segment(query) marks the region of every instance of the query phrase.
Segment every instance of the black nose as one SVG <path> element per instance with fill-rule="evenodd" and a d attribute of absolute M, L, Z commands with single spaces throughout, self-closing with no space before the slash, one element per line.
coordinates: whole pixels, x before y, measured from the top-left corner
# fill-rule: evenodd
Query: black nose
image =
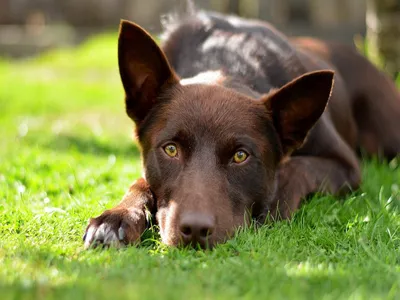
<path fill-rule="evenodd" d="M 185 213 L 181 218 L 179 227 L 182 241 L 184 245 L 190 245 L 195 246 L 198 244 L 203 248 L 211 247 L 210 239 L 214 231 L 215 227 L 215 218 L 210 215 L 202 213 Z"/>

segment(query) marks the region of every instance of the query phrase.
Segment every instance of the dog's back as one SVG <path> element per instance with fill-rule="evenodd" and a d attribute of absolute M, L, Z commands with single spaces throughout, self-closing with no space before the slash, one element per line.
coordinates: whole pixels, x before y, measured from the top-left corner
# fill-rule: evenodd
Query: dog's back
<path fill-rule="evenodd" d="M 355 47 L 333 42 L 325 42 L 310 38 L 294 38 L 291 41 L 295 46 L 323 59 L 330 62 L 337 70 L 343 79 L 344 84 L 348 93 L 351 104 L 354 119 L 357 124 L 358 137 L 357 146 L 364 149 L 367 154 L 379 154 L 390 159 L 400 153 L 400 109 L 400 95 L 393 81 L 384 73 L 378 70 L 375 66 L 359 53 Z"/>
<path fill-rule="evenodd" d="M 225 16 L 217 13 L 200 12 L 178 18 L 167 24 L 163 49 L 174 70 L 183 78 L 192 77 L 202 72 L 213 70 L 223 70 L 224 74 L 259 93 L 267 93 L 273 88 L 281 87 L 294 78 L 306 72 L 306 70 L 297 56 L 297 52 L 285 37 L 268 24 L 251 20 L 246 20 L 233 16 Z"/>

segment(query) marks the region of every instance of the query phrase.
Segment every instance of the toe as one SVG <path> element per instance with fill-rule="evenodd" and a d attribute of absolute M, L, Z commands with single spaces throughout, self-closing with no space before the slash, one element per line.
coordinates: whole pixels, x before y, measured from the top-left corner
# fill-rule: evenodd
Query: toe
<path fill-rule="evenodd" d="M 111 231 L 106 232 L 106 235 L 105 233 L 103 244 L 109 246 L 114 246 L 118 247 L 120 243 L 118 239 L 117 234 L 113 231 L 109 230 Z"/>
<path fill-rule="evenodd" d="M 94 239 L 96 232 L 96 227 L 90 225 L 86 232 L 84 238 L 84 248 L 87 249 L 90 247 Z"/>
<path fill-rule="evenodd" d="M 125 239 L 126 235 L 124 229 L 121 227 L 119 227 L 118 232 L 118 238 L 121 242 L 122 241 Z"/>

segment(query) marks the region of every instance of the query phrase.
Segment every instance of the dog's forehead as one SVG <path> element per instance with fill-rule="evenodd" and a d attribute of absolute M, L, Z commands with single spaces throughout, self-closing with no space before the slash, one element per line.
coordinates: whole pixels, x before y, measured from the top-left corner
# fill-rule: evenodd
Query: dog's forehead
<path fill-rule="evenodd" d="M 250 98 L 242 94 L 218 85 L 198 84 L 191 84 L 184 86 L 180 86 L 171 93 L 171 101 L 167 108 L 168 119 L 173 123 L 178 124 L 185 124 L 185 126 L 198 126 L 215 127 L 220 129 L 237 128 L 243 128 L 250 129 L 255 127 L 261 117 L 267 117 L 267 112 L 264 106 L 259 100 Z"/>

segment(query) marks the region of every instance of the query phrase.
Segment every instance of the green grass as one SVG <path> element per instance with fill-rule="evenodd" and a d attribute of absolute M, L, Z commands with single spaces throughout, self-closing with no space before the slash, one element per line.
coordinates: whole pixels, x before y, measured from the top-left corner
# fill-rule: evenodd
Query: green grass
<path fill-rule="evenodd" d="M 252 229 L 242 230 L 235 238 L 211 251 L 180 250 L 163 247 L 151 231 L 146 235 L 148 239 L 138 248 L 83 251 L 81 238 L 88 218 L 99 214 L 117 203 L 132 180 L 140 176 L 141 167 L 139 151 L 131 140 L 132 133 L 131 124 L 124 112 L 122 89 L 118 77 L 116 57 L 116 35 L 97 37 L 77 49 L 59 50 L 28 61 L 12 62 L 0 61 L 0 134 L 2 143 L 0 149 L 0 299 L 7 299 L 146 299 L 229 299 L 233 298 L 266 299 L 400 299 L 400 219 L 398 205 L 400 201 L 400 170 L 399 161 L 383 164 L 373 161 L 365 162 L 363 172 L 364 183 L 359 191 L 342 199 L 331 197 L 315 197 L 304 206 L 290 222 L 280 222 L 256 231 Z"/>

